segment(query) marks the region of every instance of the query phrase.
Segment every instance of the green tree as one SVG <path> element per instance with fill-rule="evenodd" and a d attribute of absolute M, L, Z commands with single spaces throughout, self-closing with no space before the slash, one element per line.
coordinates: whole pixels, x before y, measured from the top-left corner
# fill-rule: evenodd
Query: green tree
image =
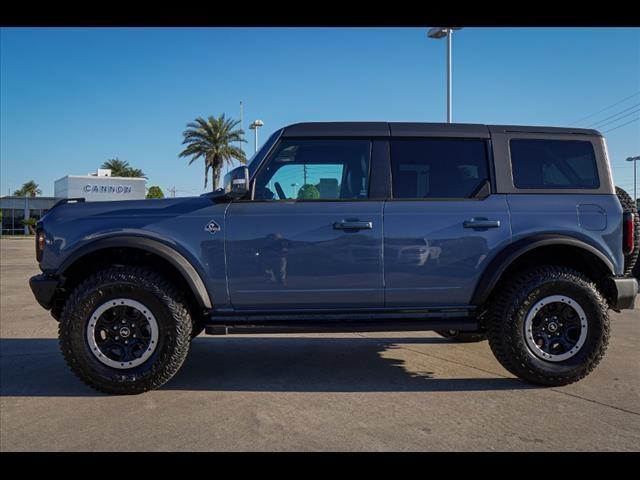
<path fill-rule="evenodd" d="M 112 176 L 121 177 L 145 177 L 144 172 L 140 169 L 135 168 L 131 167 L 127 161 L 123 161 L 117 158 L 107 160 L 101 165 L 100 169 L 110 169 Z"/>
<path fill-rule="evenodd" d="M 315 185 L 309 184 L 305 184 L 300 188 L 298 192 L 297 199 L 320 199 L 320 194 L 319 190 Z"/>
<path fill-rule="evenodd" d="M 34 197 L 41 194 L 42 192 L 38 185 L 33 180 L 25 182 L 19 190 L 14 191 L 14 196 L 23 196 Z"/>
<path fill-rule="evenodd" d="M 147 199 L 161 199 L 165 197 L 163 192 L 161 188 L 158 186 L 150 186 L 148 190 L 146 196 Z"/>
<path fill-rule="evenodd" d="M 187 145 L 178 157 L 190 157 L 189 166 L 198 159 L 203 157 L 205 170 L 204 175 L 204 188 L 207 189 L 209 169 L 212 169 L 213 175 L 212 183 L 214 191 L 219 182 L 221 169 L 226 164 L 231 164 L 234 159 L 242 163 L 246 163 L 246 158 L 243 150 L 232 143 L 247 141 L 242 138 L 244 131 L 237 128 L 239 121 L 225 118 L 224 113 L 217 118 L 210 116 L 206 119 L 199 117 L 187 124 L 187 128 L 183 133 L 183 145 Z"/>
<path fill-rule="evenodd" d="M 27 226 L 30 234 L 35 234 L 35 226 L 37 222 L 38 221 L 34 218 L 30 218 L 26 219 L 22 219 L 20 224 Z"/>

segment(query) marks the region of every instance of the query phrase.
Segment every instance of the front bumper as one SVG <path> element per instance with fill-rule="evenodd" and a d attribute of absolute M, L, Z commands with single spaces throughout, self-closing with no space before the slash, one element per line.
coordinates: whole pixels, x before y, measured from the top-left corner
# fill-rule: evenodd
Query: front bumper
<path fill-rule="evenodd" d="M 611 277 L 612 289 L 611 308 L 615 310 L 634 309 L 635 299 L 638 292 L 638 281 L 633 277 Z"/>
<path fill-rule="evenodd" d="M 31 289 L 36 299 L 41 306 L 48 310 L 51 309 L 54 296 L 56 290 L 60 284 L 60 279 L 56 277 L 44 274 L 40 274 L 30 278 L 29 283 Z"/>

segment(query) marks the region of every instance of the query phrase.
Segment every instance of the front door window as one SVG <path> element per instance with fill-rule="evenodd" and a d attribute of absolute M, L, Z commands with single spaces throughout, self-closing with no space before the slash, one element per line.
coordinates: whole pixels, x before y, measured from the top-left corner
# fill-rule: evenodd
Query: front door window
<path fill-rule="evenodd" d="M 254 199 L 266 201 L 279 200 L 352 200 L 368 198 L 368 188 L 370 152 L 370 140 L 289 140 L 281 143 L 271 157 L 268 164 L 257 175 Z"/>

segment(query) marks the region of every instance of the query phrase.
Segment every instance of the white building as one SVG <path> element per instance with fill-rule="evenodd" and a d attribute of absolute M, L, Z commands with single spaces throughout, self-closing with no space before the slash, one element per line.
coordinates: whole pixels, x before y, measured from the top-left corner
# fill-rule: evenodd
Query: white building
<path fill-rule="evenodd" d="M 105 169 L 99 169 L 96 174 L 89 174 L 85 176 L 68 175 L 55 181 L 54 188 L 54 197 L 58 198 L 85 198 L 86 202 L 93 201 L 132 200 L 144 199 L 146 195 L 146 178 L 120 177 L 115 177 L 111 176 L 111 170 Z"/>
<path fill-rule="evenodd" d="M 56 181 L 54 185 L 55 197 L 29 197 L 7 196 L 0 197 L 1 226 L 0 235 L 20 235 L 29 233 L 29 226 L 22 224 L 23 220 L 30 218 L 37 220 L 43 216 L 56 202 L 63 198 L 83 198 L 87 201 L 127 200 L 142 199 L 146 198 L 146 178 L 112 177 L 111 170 L 99 169 L 96 174 L 89 174 L 85 176 L 66 176 Z"/>

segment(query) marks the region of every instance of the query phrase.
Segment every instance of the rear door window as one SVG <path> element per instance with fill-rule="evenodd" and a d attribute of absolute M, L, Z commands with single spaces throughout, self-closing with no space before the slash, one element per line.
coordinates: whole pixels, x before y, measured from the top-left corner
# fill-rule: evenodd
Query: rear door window
<path fill-rule="evenodd" d="M 511 139 L 510 144 L 510 150 L 514 187 L 522 189 L 596 189 L 600 186 L 595 155 L 591 142 L 575 140 L 519 139 Z"/>
<path fill-rule="evenodd" d="M 391 141 L 391 156 L 393 197 L 410 199 L 431 198 L 470 198 L 488 179 L 488 173 L 485 143 L 480 139 L 399 139 Z"/>

